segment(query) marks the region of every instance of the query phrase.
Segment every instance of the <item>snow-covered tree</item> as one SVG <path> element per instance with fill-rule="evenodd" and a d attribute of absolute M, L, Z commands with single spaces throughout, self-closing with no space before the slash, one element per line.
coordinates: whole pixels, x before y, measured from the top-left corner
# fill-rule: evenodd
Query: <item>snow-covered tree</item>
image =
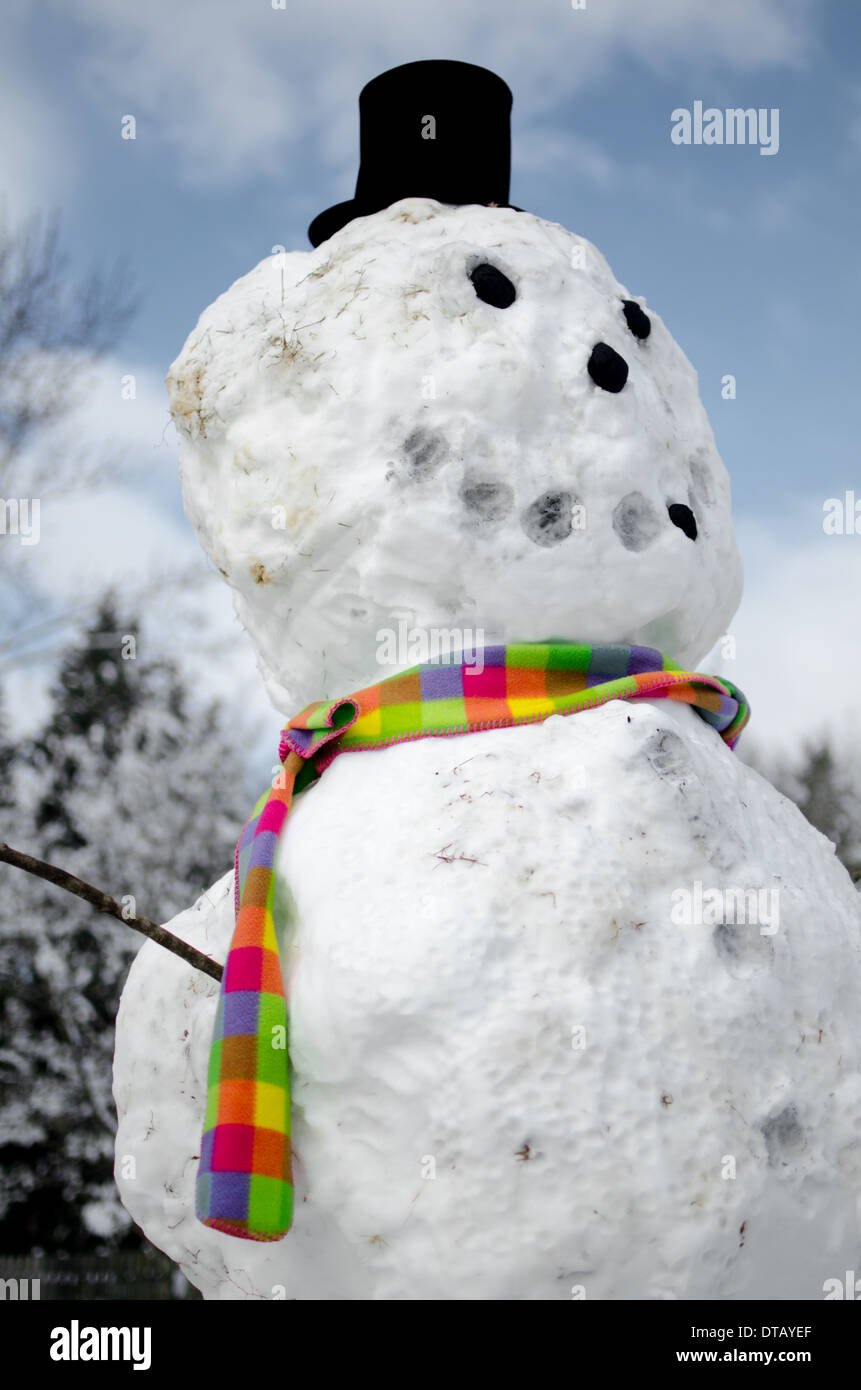
<path fill-rule="evenodd" d="M 857 790 L 846 766 L 836 755 L 829 741 L 823 738 L 805 748 L 802 761 L 795 774 L 800 789 L 797 800 L 800 808 L 811 823 L 834 842 L 838 855 L 850 870 L 858 867 L 857 858 L 861 828 L 859 824 L 859 802 Z"/>
<path fill-rule="evenodd" d="M 8 814 L 15 802 L 15 788 L 14 784 L 16 751 L 8 732 L 8 722 L 2 696 L 2 690 L 0 690 L 0 839 L 2 839 L 7 826 Z"/>
<path fill-rule="evenodd" d="M 137 624 L 119 622 L 114 601 L 105 601 L 94 623 L 64 656 L 54 687 L 51 714 L 39 736 L 16 753 L 16 806 L 1 813 L 7 840 L 92 882 L 149 917 L 163 922 L 187 905 L 230 867 L 236 836 L 259 790 L 246 786 L 241 722 L 235 712 L 193 702 L 171 662 L 139 660 Z M 119 1202 L 112 1179 L 115 1120 L 111 1094 L 113 1027 L 120 991 L 141 937 L 51 886 L 0 864 L 0 1156 L 0 1218 L 7 1253 L 22 1253 L 37 1247 L 75 1252 L 133 1245 L 139 1238 Z"/>
<path fill-rule="evenodd" d="M 807 742 L 796 756 L 781 755 L 768 759 L 746 751 L 745 758 L 785 795 L 796 803 L 812 825 L 833 842 L 838 856 L 856 881 L 861 881 L 861 758 L 848 747 L 840 748 L 832 737 L 823 732 Z"/>

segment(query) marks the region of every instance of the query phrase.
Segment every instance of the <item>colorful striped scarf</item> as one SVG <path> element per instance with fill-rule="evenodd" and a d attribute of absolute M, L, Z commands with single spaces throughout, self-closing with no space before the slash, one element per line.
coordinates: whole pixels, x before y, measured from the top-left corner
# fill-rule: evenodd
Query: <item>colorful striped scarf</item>
<path fill-rule="evenodd" d="M 197 1216 L 206 1225 L 235 1236 L 258 1240 L 279 1240 L 291 1228 L 293 1199 L 291 1160 L 287 1009 L 273 915 L 276 849 L 294 792 L 299 792 L 343 752 L 377 749 L 393 743 L 542 721 L 552 715 L 566 715 L 616 699 L 666 698 L 690 704 L 732 749 L 750 715 L 744 695 L 728 681 L 683 670 L 656 650 L 638 646 L 530 643 L 487 647 L 414 667 L 337 701 L 312 703 L 284 726 L 279 753 L 283 772 L 259 800 L 239 839 L 235 863 L 236 925 L 223 976 L 210 1057 L 207 1106 L 196 1190 Z"/>

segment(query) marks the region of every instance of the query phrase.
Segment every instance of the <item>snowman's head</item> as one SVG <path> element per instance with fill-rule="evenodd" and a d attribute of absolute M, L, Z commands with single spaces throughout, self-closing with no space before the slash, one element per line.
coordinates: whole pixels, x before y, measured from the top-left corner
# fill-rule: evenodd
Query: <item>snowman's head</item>
<path fill-rule="evenodd" d="M 731 524 L 729 482 L 698 395 L 696 374 L 658 316 L 619 285 L 597 248 L 558 225 L 516 210 L 407 198 L 373 215 L 354 220 L 312 252 L 274 253 L 205 310 L 168 375 L 172 414 L 181 434 L 181 470 L 186 510 L 207 553 L 235 591 L 236 610 L 252 638 L 272 701 L 287 714 L 315 698 L 334 697 L 391 674 L 392 633 L 413 633 L 411 665 L 422 634 L 445 651 L 462 631 L 468 640 L 630 642 L 652 646 L 694 668 L 726 628 L 741 598 L 741 567 Z"/>

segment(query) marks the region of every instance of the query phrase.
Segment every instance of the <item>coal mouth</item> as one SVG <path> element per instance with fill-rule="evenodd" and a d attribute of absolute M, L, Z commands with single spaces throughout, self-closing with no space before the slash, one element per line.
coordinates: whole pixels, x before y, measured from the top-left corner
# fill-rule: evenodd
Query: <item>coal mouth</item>
<path fill-rule="evenodd" d="M 673 524 L 683 531 L 686 536 L 694 542 L 697 538 L 698 530 L 695 517 L 691 509 L 685 504 L 674 503 L 668 505 L 667 512 Z"/>

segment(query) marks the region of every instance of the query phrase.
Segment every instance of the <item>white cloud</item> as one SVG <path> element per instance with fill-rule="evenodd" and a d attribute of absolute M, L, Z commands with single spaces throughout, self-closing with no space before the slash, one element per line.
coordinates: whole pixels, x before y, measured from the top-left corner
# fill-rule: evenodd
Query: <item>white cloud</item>
<path fill-rule="evenodd" d="M 536 0 L 527 8 L 518 0 L 442 1 L 422 8 L 419 23 L 414 9 L 385 0 L 369 0 L 358 6 L 345 0 L 318 0 L 314 6 L 249 6 L 241 0 L 210 0 L 205 8 L 157 0 L 138 6 L 117 6 L 116 0 L 79 0 L 74 17 L 89 30 L 89 55 L 80 68 L 81 93 L 98 92 L 102 108 L 113 99 L 117 114 L 136 114 L 139 141 L 156 141 L 174 151 L 188 180 L 204 183 L 270 174 L 281 167 L 286 152 L 307 146 L 337 177 L 352 181 L 357 140 L 355 100 L 362 85 L 383 68 L 419 58 L 445 56 L 478 63 L 500 71 L 515 91 L 516 119 L 530 122 L 579 89 L 604 77 L 616 57 L 631 57 L 662 71 L 689 59 L 746 70 L 769 64 L 801 65 L 811 46 L 812 0 L 638 0 L 590 0 L 585 10 L 575 11 L 561 0 Z"/>
<path fill-rule="evenodd" d="M 108 355 L 90 364 L 82 362 L 79 376 L 72 379 L 69 404 L 55 422 L 42 428 L 38 435 L 16 459 L 4 481 L 6 493 L 41 497 L 43 501 L 53 494 L 74 488 L 114 483 L 135 470 L 152 484 L 164 484 L 176 495 L 176 437 L 168 406 L 163 376 L 150 366 Z M 51 354 L 40 359 L 37 377 L 49 393 L 53 390 Z M 70 354 L 63 352 L 60 356 L 64 363 Z"/>
<path fill-rule="evenodd" d="M 109 584 L 121 589 L 137 587 L 144 580 L 154 583 L 160 574 L 170 573 L 197 559 L 196 546 L 188 528 L 178 519 L 166 518 L 155 503 L 129 487 L 107 486 L 96 491 L 43 499 L 41 507 L 41 534 L 38 544 L 22 548 L 29 582 L 43 594 L 57 598 L 74 594 L 76 604 L 88 604 Z"/>
<path fill-rule="evenodd" d="M 861 535 L 826 536 L 821 529 L 822 499 L 813 499 L 777 522 L 744 518 L 736 526 L 746 573 L 745 597 L 731 631 L 737 642 L 736 659 L 722 664 L 722 673 L 739 685 L 751 703 L 752 719 L 744 740 L 771 753 L 781 748 L 791 754 L 806 738 L 828 728 L 839 745 L 857 743 L 861 725 L 857 692 L 861 687 L 861 644 L 858 639 L 857 607 L 861 588 Z M 721 671 L 721 663 L 704 663 L 704 669 Z"/>
<path fill-rule="evenodd" d="M 133 486 L 112 485 L 50 499 L 41 512 L 41 535 L 37 545 L 22 547 L 19 562 L 29 583 L 45 599 L 46 622 L 20 627 L 0 644 L 0 676 L 13 732 L 30 735 L 47 713 L 47 689 L 61 649 L 96 611 L 97 602 L 109 586 L 117 594 L 120 618 L 140 617 L 143 623 L 136 658 L 144 662 L 168 656 L 176 659 L 192 691 L 204 702 L 214 698 L 241 702 L 250 719 L 267 732 L 274 747 L 279 720 L 265 695 L 249 641 L 234 616 L 228 588 L 204 558 L 189 524 L 180 516 L 166 514 L 157 497 L 149 497 Z"/>
<path fill-rule="evenodd" d="M 279 719 L 267 700 L 248 639 L 233 614 L 230 592 L 203 554 L 181 510 L 175 435 L 161 373 L 116 355 L 99 361 L 91 370 L 77 405 L 15 465 L 15 495 L 40 498 L 38 543 L 25 544 L 13 533 L 0 538 L 8 588 L 0 628 L 0 683 L 14 733 L 30 736 L 48 713 L 48 687 L 61 649 L 94 613 L 107 587 L 114 587 L 121 615 L 143 619 L 138 660 L 174 657 L 200 700 L 238 701 L 276 751 Z M 135 399 L 124 398 L 123 389 L 134 378 Z"/>
<path fill-rule="evenodd" d="M 58 433 L 81 440 L 119 462 L 125 461 L 169 476 L 172 482 L 176 474 L 176 434 L 170 415 L 163 375 L 151 367 L 113 354 L 99 360 L 89 371 L 86 385 L 75 405 L 58 426 Z"/>

